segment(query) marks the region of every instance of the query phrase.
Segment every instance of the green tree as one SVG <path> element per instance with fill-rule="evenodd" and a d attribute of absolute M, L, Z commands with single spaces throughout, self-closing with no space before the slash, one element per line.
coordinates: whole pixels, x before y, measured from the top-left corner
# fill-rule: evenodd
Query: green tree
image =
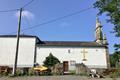
<path fill-rule="evenodd" d="M 44 66 L 49 67 L 49 68 L 54 66 L 56 64 L 61 62 L 56 58 L 56 57 L 51 54 L 53 53 L 50 53 L 48 57 L 47 56 L 44 62 Z"/>
<path fill-rule="evenodd" d="M 120 62 L 120 51 L 118 51 L 112 54 L 110 54 L 110 61 L 111 67 L 117 67 L 115 66 L 120 65 L 116 63 Z"/>
<path fill-rule="evenodd" d="M 94 7 L 99 9 L 99 13 L 98 14 L 100 15 L 104 13 L 108 14 L 106 15 L 110 17 L 109 18 L 107 21 L 113 24 L 114 24 L 114 28 L 113 32 L 114 32 L 116 37 L 120 37 L 120 0 L 98 0 L 94 3 Z M 115 45 L 116 49 L 119 50 L 120 48 L 120 44 L 119 43 Z"/>

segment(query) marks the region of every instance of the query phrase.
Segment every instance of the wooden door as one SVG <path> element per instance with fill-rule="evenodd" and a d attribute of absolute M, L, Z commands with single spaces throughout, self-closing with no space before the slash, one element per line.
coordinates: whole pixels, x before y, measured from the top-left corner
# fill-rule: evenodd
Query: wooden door
<path fill-rule="evenodd" d="M 68 71 L 68 61 L 63 61 L 63 71 L 66 72 Z"/>

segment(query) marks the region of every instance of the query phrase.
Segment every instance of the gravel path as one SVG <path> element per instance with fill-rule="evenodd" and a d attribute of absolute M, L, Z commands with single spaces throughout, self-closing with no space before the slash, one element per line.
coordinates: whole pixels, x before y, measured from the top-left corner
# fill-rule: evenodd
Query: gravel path
<path fill-rule="evenodd" d="M 120 79 L 116 79 L 106 78 L 101 79 L 93 78 L 85 77 L 81 76 L 67 75 L 65 76 L 33 76 L 29 77 L 31 76 L 17 77 L 13 77 L 15 78 L 9 77 L 0 77 L 0 80 L 120 80 Z"/>

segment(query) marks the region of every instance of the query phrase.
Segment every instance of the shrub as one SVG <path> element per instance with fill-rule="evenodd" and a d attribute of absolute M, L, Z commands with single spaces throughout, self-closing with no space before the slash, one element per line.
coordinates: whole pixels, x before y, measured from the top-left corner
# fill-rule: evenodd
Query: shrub
<path fill-rule="evenodd" d="M 10 73 L 6 72 L 2 72 L 0 75 L 1 76 L 6 76 Z"/>
<path fill-rule="evenodd" d="M 75 70 L 71 70 L 69 71 L 71 75 L 75 75 L 76 73 L 76 71 Z"/>
<path fill-rule="evenodd" d="M 22 75 L 22 71 L 19 69 L 17 69 L 16 72 L 16 76 L 21 76 Z"/>
<path fill-rule="evenodd" d="M 43 61 L 44 65 L 45 66 L 49 68 L 54 67 L 52 66 L 56 66 L 54 65 L 61 62 L 57 59 L 59 58 L 56 58 L 56 57 L 51 54 L 53 53 L 50 53 L 48 57 L 47 56 L 44 62 Z"/>
<path fill-rule="evenodd" d="M 120 69 L 112 68 L 114 69 L 109 69 L 103 72 L 103 75 L 106 76 L 113 78 L 117 78 L 120 77 Z"/>
<path fill-rule="evenodd" d="M 112 78 L 116 78 L 120 77 L 120 72 L 118 71 L 116 72 L 114 72 L 109 75 L 111 79 Z"/>
<path fill-rule="evenodd" d="M 32 68 L 31 67 L 28 71 L 28 75 L 31 76 L 35 75 L 34 74 L 34 69 Z"/>

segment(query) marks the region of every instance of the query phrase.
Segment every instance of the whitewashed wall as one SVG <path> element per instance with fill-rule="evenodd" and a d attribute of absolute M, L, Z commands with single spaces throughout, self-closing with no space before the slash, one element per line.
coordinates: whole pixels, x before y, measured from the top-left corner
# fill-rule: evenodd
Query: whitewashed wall
<path fill-rule="evenodd" d="M 18 67 L 29 67 L 33 66 L 34 59 L 35 45 L 35 39 L 37 39 L 33 37 L 31 38 L 22 38 L 24 37 L 20 38 L 19 52 L 18 55 L 19 53 L 18 58 Z M 15 58 L 16 46 L 16 41 L 17 41 L 15 37 L 9 38 L 8 36 L 7 38 L 3 37 L 5 38 L 0 38 L 0 65 L 13 67 L 14 62 Z"/>
<path fill-rule="evenodd" d="M 98 48 L 82 47 L 55 47 L 57 46 L 53 47 L 49 46 L 51 47 L 43 47 L 39 46 L 38 48 L 37 46 L 37 62 L 42 65 L 44 60 L 45 60 L 45 59 L 49 54 L 50 53 L 51 53 L 58 58 L 61 62 L 65 61 L 69 61 L 69 70 L 71 70 L 75 69 L 75 67 L 70 65 L 70 61 L 75 61 L 77 63 L 85 63 L 88 67 L 93 68 L 107 68 L 107 64 L 106 55 L 105 48 Z M 82 61 L 83 57 L 83 53 L 80 52 L 83 51 L 84 48 L 88 53 L 86 53 L 86 57 L 87 61 L 85 62 Z M 70 50 L 70 54 L 69 52 L 68 50 Z"/>

